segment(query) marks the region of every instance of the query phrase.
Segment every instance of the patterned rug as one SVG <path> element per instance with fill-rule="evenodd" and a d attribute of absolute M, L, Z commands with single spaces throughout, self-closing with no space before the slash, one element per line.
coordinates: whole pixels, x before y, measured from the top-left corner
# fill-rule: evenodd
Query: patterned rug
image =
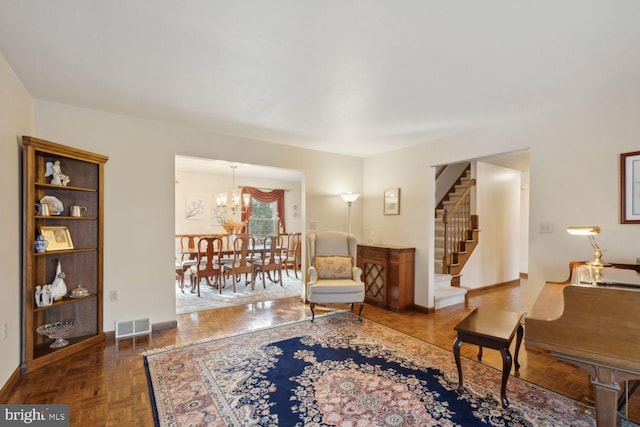
<path fill-rule="evenodd" d="M 580 403 L 511 376 L 508 383 L 509 408 L 503 409 L 500 404 L 501 371 L 463 358 L 465 393 L 457 395 L 457 371 L 452 353 L 368 320 L 359 321 L 349 311 L 317 317 L 314 323 L 304 321 L 180 347 L 156 350 L 144 355 L 157 426 L 464 426 L 595 426 L 595 420 Z"/>
<path fill-rule="evenodd" d="M 295 278 L 292 272 L 289 278 L 284 271 L 282 277 L 283 286 L 272 282 L 267 277 L 265 288 L 263 288 L 262 279 L 260 275 L 253 291 L 250 286 L 245 286 L 244 280 L 236 285 L 236 293 L 233 292 L 232 287 L 229 282 L 223 289 L 222 295 L 219 294 L 218 289 L 210 286 L 203 280 L 201 283 L 201 295 L 199 298 L 196 293 L 191 293 L 189 279 L 185 279 L 185 288 L 183 293 L 176 282 L 176 314 L 182 314 L 237 305 L 244 305 L 263 301 L 267 301 L 301 295 L 302 285 L 302 281 Z"/>

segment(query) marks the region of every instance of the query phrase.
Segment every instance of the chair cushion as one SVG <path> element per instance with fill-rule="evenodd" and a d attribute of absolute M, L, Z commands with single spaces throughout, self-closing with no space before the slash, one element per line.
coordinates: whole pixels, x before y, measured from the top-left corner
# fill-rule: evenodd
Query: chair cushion
<path fill-rule="evenodd" d="M 189 267 L 197 264 L 197 260 L 195 259 L 192 259 L 188 260 L 183 260 L 181 263 L 183 267 Z"/>
<path fill-rule="evenodd" d="M 339 294 L 358 293 L 364 291 L 364 284 L 350 279 L 336 279 L 332 280 L 323 280 L 309 286 L 309 293 L 318 294 Z"/>
<path fill-rule="evenodd" d="M 352 270 L 353 264 L 353 259 L 349 256 L 315 256 L 315 267 L 318 273 L 318 278 L 322 280 L 331 279 L 351 279 L 353 274 Z"/>

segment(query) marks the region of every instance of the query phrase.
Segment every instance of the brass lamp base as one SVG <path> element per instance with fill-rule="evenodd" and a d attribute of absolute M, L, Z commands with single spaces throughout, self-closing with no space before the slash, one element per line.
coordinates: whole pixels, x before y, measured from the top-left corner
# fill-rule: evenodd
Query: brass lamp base
<path fill-rule="evenodd" d="M 596 249 L 594 255 L 595 256 L 594 260 L 587 262 L 586 265 L 594 267 L 606 267 L 612 265 L 609 263 L 603 262 L 601 258 L 602 258 L 602 250 L 598 249 Z"/>

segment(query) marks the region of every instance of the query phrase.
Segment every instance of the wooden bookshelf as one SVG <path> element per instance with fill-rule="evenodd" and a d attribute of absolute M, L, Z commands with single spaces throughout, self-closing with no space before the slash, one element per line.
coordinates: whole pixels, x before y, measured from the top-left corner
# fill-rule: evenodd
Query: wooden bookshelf
<path fill-rule="evenodd" d="M 104 199 L 103 195 L 104 165 L 109 157 L 28 136 L 23 136 L 23 217 L 22 346 L 21 371 L 26 373 L 45 366 L 104 339 L 103 324 L 103 223 Z M 68 228 L 73 245 L 73 249 L 49 250 L 42 253 L 36 252 L 34 244 L 42 226 L 64 226 Z M 35 287 L 53 283 L 58 260 L 61 260 L 68 292 L 63 299 L 48 306 L 38 307 L 35 301 Z M 36 332 L 37 326 L 65 320 L 75 320 L 79 323 L 67 338 L 69 345 L 58 348 L 49 347 L 53 340 Z M 59 215 L 42 216 L 35 213 L 35 205 L 45 196 L 53 196 L 62 202 L 64 209 Z M 63 173 L 71 177 L 68 186 L 52 184 L 49 177 L 45 177 L 46 163 L 60 161 Z M 88 290 L 90 295 L 83 298 L 69 298 L 69 293 L 80 284 Z M 69 208 L 73 205 L 86 206 L 86 215 L 79 217 L 69 215 Z"/>

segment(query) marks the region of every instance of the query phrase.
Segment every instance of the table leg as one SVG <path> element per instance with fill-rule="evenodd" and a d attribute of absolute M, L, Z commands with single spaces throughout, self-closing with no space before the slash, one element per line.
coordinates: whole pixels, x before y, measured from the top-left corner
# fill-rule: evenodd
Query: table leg
<path fill-rule="evenodd" d="M 479 346 L 479 350 L 477 356 L 478 361 L 481 361 L 482 359 L 483 351 L 483 347 L 481 346 Z"/>
<path fill-rule="evenodd" d="M 519 373 L 519 366 L 520 368 L 519 359 L 519 351 L 523 337 L 523 333 L 524 333 L 522 324 L 518 324 L 517 334 L 515 352 L 515 365 L 514 363 L 515 369 L 515 373 Z"/>
<path fill-rule="evenodd" d="M 506 395 L 506 387 L 512 365 L 512 358 L 508 348 L 501 348 L 500 351 L 502 355 L 503 361 L 502 383 L 501 388 L 501 396 L 502 406 L 506 408 L 509 404 Z"/>
<path fill-rule="evenodd" d="M 464 393 L 463 381 L 463 377 L 461 365 L 460 348 L 462 344 L 462 340 L 459 338 L 457 338 L 453 346 L 453 351 L 455 359 L 458 372 L 459 382 L 457 390 L 458 393 Z"/>

